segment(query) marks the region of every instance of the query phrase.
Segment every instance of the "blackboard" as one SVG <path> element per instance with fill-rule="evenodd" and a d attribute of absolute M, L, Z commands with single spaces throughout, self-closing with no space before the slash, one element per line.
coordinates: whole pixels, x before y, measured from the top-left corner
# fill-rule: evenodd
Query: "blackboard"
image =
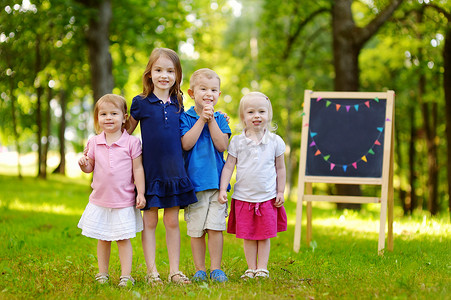
<path fill-rule="evenodd" d="M 305 176 L 333 176 L 356 177 L 369 177 L 382 178 L 382 173 L 385 123 L 387 122 L 386 113 L 387 100 L 376 97 L 356 99 L 315 97 L 310 99 L 310 106 L 308 126 L 308 143 Z"/>
<path fill-rule="evenodd" d="M 314 92 L 306 89 L 304 96 L 301 145 L 299 164 L 298 193 L 294 245 L 293 249 L 298 252 L 300 248 L 301 234 L 302 212 L 303 202 L 307 204 L 307 245 L 312 239 L 312 202 L 321 201 L 340 203 L 377 203 L 381 204 L 379 230 L 378 251 L 380 255 L 385 248 L 385 225 L 388 218 L 388 250 L 393 251 L 393 176 L 394 104 L 394 91 L 380 92 Z M 314 183 L 380 185 L 380 195 L 366 196 L 344 195 L 331 195 L 315 194 L 312 188 Z"/>

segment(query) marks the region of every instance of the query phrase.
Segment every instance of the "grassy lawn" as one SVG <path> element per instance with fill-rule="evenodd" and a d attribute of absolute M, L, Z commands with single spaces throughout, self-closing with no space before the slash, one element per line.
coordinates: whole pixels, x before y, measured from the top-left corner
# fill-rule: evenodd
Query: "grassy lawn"
<path fill-rule="evenodd" d="M 267 280 L 242 282 L 239 277 L 247 268 L 240 239 L 225 233 L 223 268 L 231 281 L 223 284 L 212 283 L 194 284 L 181 287 L 167 282 L 168 264 L 164 229 L 161 219 L 157 231 L 157 264 L 165 284 L 157 287 L 147 286 L 144 281 L 145 265 L 139 236 L 131 241 L 134 249 L 133 274 L 138 283 L 131 289 L 121 289 L 117 287 L 120 271 L 117 246 L 113 244 L 110 265 L 111 284 L 104 286 L 97 285 L 93 278 L 97 271 L 96 252 L 96 241 L 81 235 L 77 225 L 90 193 L 89 180 L 52 176 L 46 181 L 26 177 L 22 180 L 9 176 L 0 175 L 0 299 L 61 298 L 139 299 L 168 298 L 203 298 L 246 299 L 251 298 L 288 299 L 451 299 L 451 227 L 448 214 L 433 219 L 419 213 L 413 217 L 403 218 L 399 211 L 395 211 L 394 238 L 394 251 L 377 256 L 379 206 L 365 206 L 363 210 L 357 213 L 350 211 L 337 212 L 331 204 L 313 205 L 313 243 L 310 247 L 305 244 L 305 224 L 303 228 L 303 244 L 299 253 L 292 252 L 295 215 L 295 202 L 287 201 L 286 207 L 289 220 L 288 231 L 271 240 L 272 244 L 269 267 L 271 278 Z M 186 227 L 181 213 L 182 250 L 180 269 L 191 277 L 194 270 Z"/>

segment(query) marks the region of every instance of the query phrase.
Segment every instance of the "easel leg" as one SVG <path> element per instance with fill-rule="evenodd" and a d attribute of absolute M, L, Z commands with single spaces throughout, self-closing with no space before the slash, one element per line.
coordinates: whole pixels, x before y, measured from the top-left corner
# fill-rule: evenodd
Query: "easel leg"
<path fill-rule="evenodd" d="M 379 234 L 378 249 L 378 253 L 379 255 L 383 255 L 383 251 L 385 247 L 385 226 L 387 218 L 387 200 L 382 197 L 381 203 L 380 216 L 380 225 Z"/>
<path fill-rule="evenodd" d="M 309 247 L 311 240 L 312 242 L 312 203 L 313 202 L 309 201 L 307 203 L 307 221 L 306 238 L 306 242 Z M 306 183 L 306 194 L 310 195 L 313 193 L 312 188 L 312 183 Z"/>
<path fill-rule="evenodd" d="M 300 249 L 301 237 L 302 217 L 303 196 L 304 194 L 304 183 L 299 182 L 298 187 L 299 191 L 298 192 L 298 197 L 296 211 L 296 219 L 295 228 L 294 245 L 293 250 L 298 253 Z"/>

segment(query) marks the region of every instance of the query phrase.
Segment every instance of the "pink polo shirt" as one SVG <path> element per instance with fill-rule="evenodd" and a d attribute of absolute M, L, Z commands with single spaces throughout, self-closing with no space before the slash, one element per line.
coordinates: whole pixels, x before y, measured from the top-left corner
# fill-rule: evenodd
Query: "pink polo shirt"
<path fill-rule="evenodd" d="M 89 139 L 87 146 L 88 150 L 87 156 L 94 160 L 95 164 L 93 172 L 93 180 L 91 186 L 93 190 L 89 198 L 90 202 L 99 206 L 113 208 L 123 208 L 135 205 L 135 198 L 132 160 L 138 157 L 142 152 L 141 144 L 138 138 L 130 136 L 125 130 L 119 140 L 115 142 L 110 146 L 107 145 L 104 132 Z"/>

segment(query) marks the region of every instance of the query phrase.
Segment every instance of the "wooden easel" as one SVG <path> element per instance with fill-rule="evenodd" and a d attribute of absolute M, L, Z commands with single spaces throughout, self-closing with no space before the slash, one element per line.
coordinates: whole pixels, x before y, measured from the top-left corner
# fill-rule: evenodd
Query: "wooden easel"
<path fill-rule="evenodd" d="M 385 248 L 385 225 L 388 219 L 387 249 L 393 252 L 393 208 L 394 204 L 393 193 L 393 170 L 394 116 L 394 91 L 389 91 L 382 93 L 352 92 L 314 92 L 306 89 L 304 96 L 304 112 L 302 132 L 299 170 L 298 193 L 294 242 L 294 251 L 299 253 L 301 241 L 301 230 L 303 202 L 306 201 L 307 215 L 306 241 L 308 246 L 312 238 L 312 201 L 320 201 L 340 203 L 381 203 L 378 248 L 378 254 L 382 255 Z M 385 119 L 389 121 L 385 123 L 385 131 L 383 145 L 382 177 L 378 178 L 358 177 L 322 176 L 314 176 L 306 175 L 306 165 L 308 145 L 308 137 L 311 99 L 317 98 L 342 99 L 386 99 Z M 319 195 L 312 195 L 312 183 L 343 184 L 352 184 L 381 185 L 381 197 L 349 196 Z"/>

